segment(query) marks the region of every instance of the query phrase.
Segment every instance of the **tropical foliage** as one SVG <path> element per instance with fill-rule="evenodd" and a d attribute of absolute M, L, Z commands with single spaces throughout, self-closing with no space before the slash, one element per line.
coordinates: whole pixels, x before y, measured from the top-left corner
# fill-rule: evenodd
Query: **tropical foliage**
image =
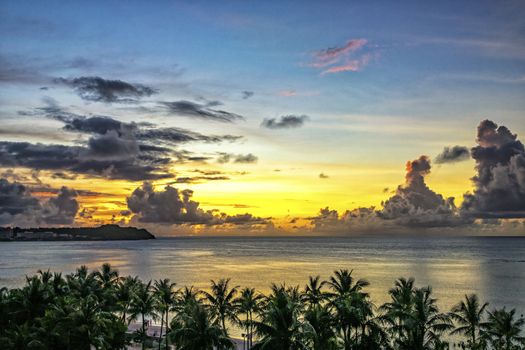
<path fill-rule="evenodd" d="M 367 290 L 369 283 L 363 279 L 357 279 L 351 270 L 338 270 L 324 282 L 319 276 L 311 277 L 304 288 L 273 284 L 266 296 L 252 288 L 232 286 L 229 279 L 212 280 L 209 289 L 200 291 L 191 286 L 178 289 L 169 279 L 143 282 L 138 277 L 122 276 L 107 263 L 98 270 L 90 272 L 84 265 L 66 276 L 41 270 L 34 277 L 26 277 L 25 285 L 20 288 L 0 288 L 0 343 L 3 349 L 87 349 L 124 349 L 133 342 L 138 343 L 142 348 L 191 350 L 234 349 L 231 333 L 241 334 L 244 339 L 243 349 L 280 350 L 391 350 L 469 349 L 474 350 L 514 350 L 525 349 L 525 338 L 523 334 L 525 319 L 513 309 L 491 309 L 474 294 L 468 295 L 448 312 L 441 311 L 430 287 L 418 287 L 413 279 L 399 278 L 389 292 L 389 301 L 379 306 L 373 304 Z M 155 332 L 149 329 L 152 321 L 156 322 Z"/>

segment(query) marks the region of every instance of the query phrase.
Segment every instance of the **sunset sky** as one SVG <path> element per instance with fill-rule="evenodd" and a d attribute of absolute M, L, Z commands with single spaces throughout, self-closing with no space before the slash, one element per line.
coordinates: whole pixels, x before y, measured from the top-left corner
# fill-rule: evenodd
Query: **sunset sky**
<path fill-rule="evenodd" d="M 144 226 L 159 234 L 211 233 L 402 232 L 407 230 L 515 234 L 525 234 L 525 153 L 522 142 L 525 134 L 525 3 L 521 1 L 404 1 L 400 2 L 294 1 L 2 1 L 0 9 L 0 225 L 41 226 L 117 224 Z"/>

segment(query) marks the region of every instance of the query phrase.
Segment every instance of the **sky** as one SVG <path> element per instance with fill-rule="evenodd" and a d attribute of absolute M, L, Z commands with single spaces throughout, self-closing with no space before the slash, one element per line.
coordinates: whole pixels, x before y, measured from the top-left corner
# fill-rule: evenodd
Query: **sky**
<path fill-rule="evenodd" d="M 521 1 L 403 1 L 399 2 L 301 1 L 43 1 L 3 1 L 0 5 L 0 226 L 88 226 L 112 223 L 145 227 L 158 234 L 343 234 L 403 232 L 422 232 L 487 234 L 525 234 L 525 151 L 519 137 L 525 134 L 525 3 Z"/>

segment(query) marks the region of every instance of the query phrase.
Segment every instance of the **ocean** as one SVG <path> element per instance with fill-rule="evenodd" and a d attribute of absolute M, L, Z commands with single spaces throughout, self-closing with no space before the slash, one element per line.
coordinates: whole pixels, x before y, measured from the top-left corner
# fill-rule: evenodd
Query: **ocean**
<path fill-rule="evenodd" d="M 375 304 L 379 305 L 388 299 L 387 291 L 398 277 L 414 277 L 418 286 L 431 285 L 441 311 L 447 311 L 468 293 L 477 293 L 483 301 L 489 301 L 490 308 L 505 306 L 518 309 L 518 314 L 525 313 L 525 237 L 372 237 L 204 237 L 162 238 L 146 241 L 50 242 L 0 242 L 0 286 L 14 287 L 24 284 L 24 275 L 33 275 L 38 269 L 71 272 L 83 264 L 94 270 L 106 261 L 119 271 L 121 275 L 137 275 L 144 280 L 169 278 L 180 287 L 192 285 L 206 289 L 211 279 L 231 278 L 232 286 L 251 286 L 262 292 L 267 292 L 271 283 L 283 283 L 304 286 L 309 275 L 319 275 L 326 280 L 335 269 L 353 269 L 356 278 L 366 278 L 371 284 L 368 289 Z"/>

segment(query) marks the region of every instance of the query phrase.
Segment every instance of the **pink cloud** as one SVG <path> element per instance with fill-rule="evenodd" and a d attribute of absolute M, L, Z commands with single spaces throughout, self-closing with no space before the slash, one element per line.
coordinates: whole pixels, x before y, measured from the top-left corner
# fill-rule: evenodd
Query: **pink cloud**
<path fill-rule="evenodd" d="M 350 71 L 355 72 L 360 70 L 370 62 L 370 55 L 368 54 L 356 57 L 355 53 L 367 45 L 368 41 L 365 39 L 349 39 L 344 46 L 337 47 L 333 47 L 313 52 L 313 62 L 309 63 L 308 66 L 319 69 L 324 69 L 321 74 L 337 73 L 341 72 Z"/>
<path fill-rule="evenodd" d="M 347 61 L 344 64 L 333 66 L 325 70 L 321 73 L 322 75 L 326 74 L 330 74 L 349 71 L 354 72 L 359 71 L 370 62 L 371 56 L 367 54 L 358 59 Z"/>
<path fill-rule="evenodd" d="M 368 41 L 365 39 L 351 39 L 344 45 L 340 47 L 334 47 L 326 49 L 321 50 L 314 52 L 314 56 L 321 61 L 329 61 L 335 59 L 359 49 L 366 45 Z"/>

